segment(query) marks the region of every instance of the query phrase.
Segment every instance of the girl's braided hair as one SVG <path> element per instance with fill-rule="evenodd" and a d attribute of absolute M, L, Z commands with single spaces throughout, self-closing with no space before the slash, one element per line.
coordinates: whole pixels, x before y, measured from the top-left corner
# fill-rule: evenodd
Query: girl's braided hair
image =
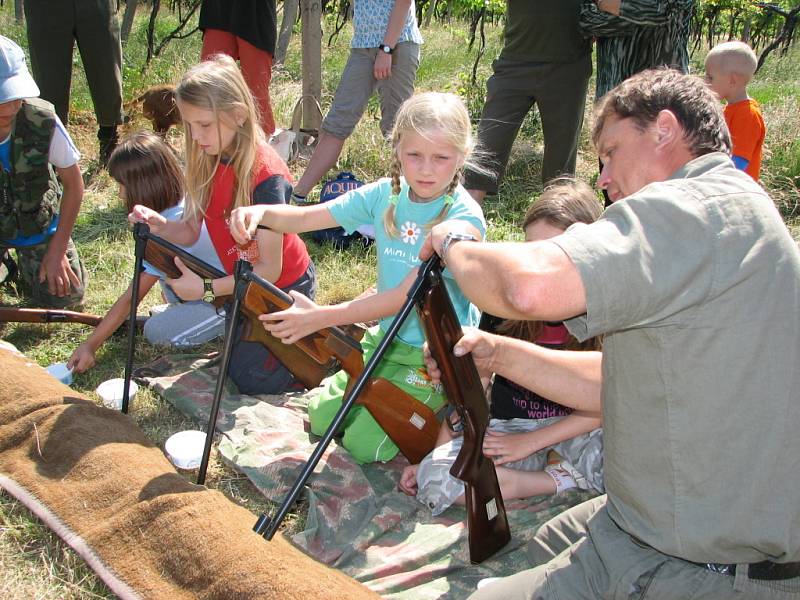
<path fill-rule="evenodd" d="M 395 222 L 395 207 L 401 191 L 401 166 L 399 158 L 400 147 L 405 133 L 414 132 L 425 138 L 430 138 L 434 135 L 444 136 L 446 142 L 461 154 L 462 159 L 446 191 L 446 196 L 452 196 L 460 182 L 464 163 L 479 171 L 484 170 L 470 161 L 475 147 L 469 114 L 461 99 L 453 93 L 425 92 L 414 95 L 402 104 L 397 114 L 392 131 L 392 158 L 390 175 L 392 184 L 392 198 L 384 216 L 384 228 L 390 237 L 399 237 L 399 232 Z M 438 215 L 424 227 L 426 231 L 445 219 L 451 204 L 446 201 Z"/>

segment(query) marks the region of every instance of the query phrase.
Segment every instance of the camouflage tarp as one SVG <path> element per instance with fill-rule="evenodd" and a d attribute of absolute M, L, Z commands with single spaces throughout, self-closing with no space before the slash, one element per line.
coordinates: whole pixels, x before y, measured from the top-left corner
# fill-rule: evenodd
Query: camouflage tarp
<path fill-rule="evenodd" d="M 538 526 L 561 511 L 591 497 L 588 493 L 571 493 L 558 497 L 538 497 L 530 500 L 506 502 L 513 539 L 501 552 L 478 566 L 469 564 L 464 508 L 452 507 L 434 519 L 427 508 L 397 489 L 398 476 L 407 462 L 402 456 L 384 464 L 359 465 L 333 441 L 323 456 L 307 487 L 308 513 L 304 530 L 291 538 L 297 545 L 318 560 L 339 569 L 386 597 L 402 599 L 466 598 L 482 578 L 508 575 L 529 567 L 524 547 Z M 256 397 L 236 395 L 231 384 L 223 397 L 217 428 L 222 434 L 218 450 L 225 461 L 246 475 L 269 500 L 279 503 L 291 487 L 317 441 L 309 436 L 305 410 L 309 395 L 262 396 Z M 137 371 L 137 378 L 150 385 L 180 411 L 206 426 L 218 369 L 214 361 L 204 357 L 183 355 L 163 358 Z"/>

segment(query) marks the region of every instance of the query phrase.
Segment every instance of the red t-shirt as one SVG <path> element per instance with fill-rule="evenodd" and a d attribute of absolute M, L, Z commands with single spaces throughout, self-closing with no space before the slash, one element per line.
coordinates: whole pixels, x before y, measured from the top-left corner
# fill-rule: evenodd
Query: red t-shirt
<path fill-rule="evenodd" d="M 220 163 L 214 175 L 209 203 L 204 218 L 210 237 L 225 271 L 230 275 L 233 271 L 234 263 L 239 257 L 241 249 L 237 245 L 230 232 L 228 222 L 233 201 L 236 182 L 234 171 L 228 164 Z M 260 193 L 253 203 L 281 204 L 285 203 L 284 190 L 291 185 L 291 175 L 286 165 L 270 146 L 260 146 L 258 160 L 250 183 L 251 193 L 266 190 L 266 194 Z M 292 284 L 305 273 L 310 263 L 310 258 L 304 243 L 296 233 L 283 234 L 282 257 L 282 268 L 279 278 L 274 283 L 277 287 L 284 288 Z"/>
<path fill-rule="evenodd" d="M 751 98 L 742 101 L 726 105 L 724 111 L 724 115 L 732 138 L 733 148 L 732 154 L 749 162 L 745 170 L 754 180 L 759 181 L 762 156 L 762 148 L 765 138 L 766 128 L 757 102 Z"/>

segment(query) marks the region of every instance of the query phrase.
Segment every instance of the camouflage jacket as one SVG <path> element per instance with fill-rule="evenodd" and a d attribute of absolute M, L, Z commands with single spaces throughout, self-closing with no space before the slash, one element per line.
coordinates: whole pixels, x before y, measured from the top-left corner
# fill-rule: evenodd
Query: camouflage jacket
<path fill-rule="evenodd" d="M 49 161 L 49 148 L 55 125 L 55 114 L 51 104 L 36 98 L 24 100 L 15 120 L 11 135 L 10 172 L 0 168 L 0 240 L 9 240 L 21 236 L 29 236 L 41 233 L 47 229 L 58 210 L 61 191 L 53 168 Z"/>

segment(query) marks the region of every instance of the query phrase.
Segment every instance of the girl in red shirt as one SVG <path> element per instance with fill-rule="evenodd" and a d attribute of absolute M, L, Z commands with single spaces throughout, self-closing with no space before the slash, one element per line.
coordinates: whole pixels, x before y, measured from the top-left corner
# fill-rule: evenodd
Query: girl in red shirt
<path fill-rule="evenodd" d="M 167 282 L 182 300 L 208 299 L 232 294 L 234 287 L 233 266 L 238 257 L 249 260 L 258 275 L 286 291 L 296 290 L 313 299 L 316 286 L 314 267 L 303 241 L 295 234 L 285 234 L 259 229 L 254 239 L 244 247 L 238 246 L 229 232 L 229 216 L 234 208 L 256 204 L 285 204 L 292 192 L 291 176 L 286 165 L 266 143 L 252 96 L 235 62 L 229 56 L 217 55 L 187 71 L 176 88 L 176 101 L 184 124 L 187 192 L 186 205 L 182 221 L 169 222 L 156 212 L 143 206 L 135 206 L 129 217 L 130 222 L 147 222 L 153 233 L 179 245 L 191 245 L 197 238 L 204 222 L 227 276 L 216 279 L 204 280 L 189 270 L 176 258 L 176 264 L 183 273 L 181 277 Z M 228 373 L 241 392 L 248 394 L 262 393 L 273 394 L 300 387 L 287 369 L 274 358 L 260 343 L 239 341 L 242 332 L 238 332 Z"/>

